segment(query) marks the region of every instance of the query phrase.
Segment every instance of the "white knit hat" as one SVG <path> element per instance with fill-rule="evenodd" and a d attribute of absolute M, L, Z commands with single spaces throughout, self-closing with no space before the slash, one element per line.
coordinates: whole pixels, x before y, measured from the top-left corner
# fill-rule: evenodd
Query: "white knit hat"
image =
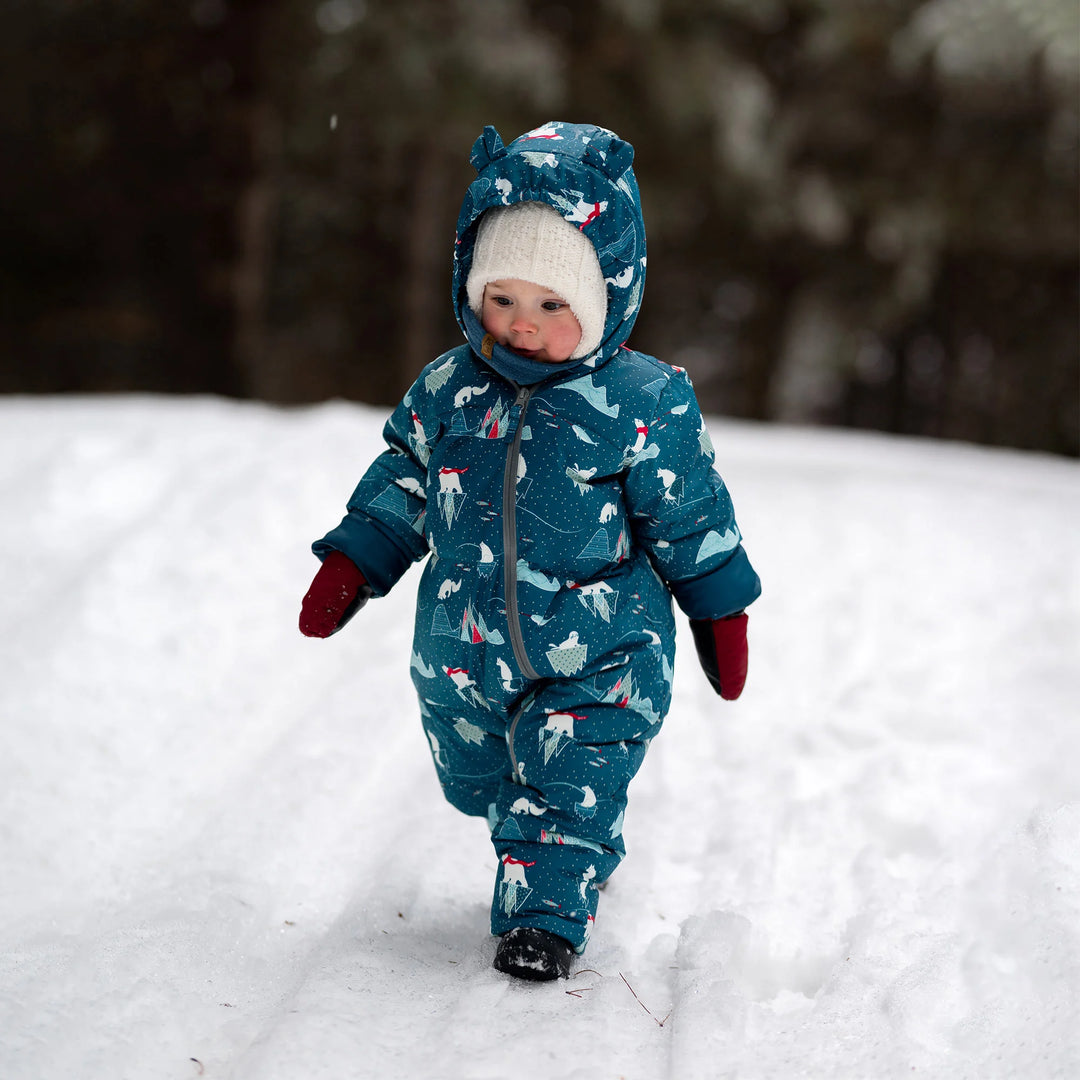
<path fill-rule="evenodd" d="M 479 319 L 482 315 L 484 287 L 489 282 L 506 279 L 520 279 L 551 290 L 568 303 L 581 328 L 582 337 L 569 359 L 579 359 L 592 353 L 602 341 L 607 311 L 606 286 L 593 243 L 548 203 L 523 202 L 490 209 L 481 217 L 466 286 L 469 306 Z"/>

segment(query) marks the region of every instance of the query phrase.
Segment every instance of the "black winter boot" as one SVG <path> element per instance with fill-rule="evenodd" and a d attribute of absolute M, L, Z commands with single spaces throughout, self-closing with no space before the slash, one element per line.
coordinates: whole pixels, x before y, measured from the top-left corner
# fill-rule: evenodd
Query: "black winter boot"
<path fill-rule="evenodd" d="M 524 926 L 513 928 L 502 937 L 492 965 L 499 971 L 525 980 L 536 981 L 545 981 L 568 977 L 574 950 L 569 942 L 544 930 Z"/>

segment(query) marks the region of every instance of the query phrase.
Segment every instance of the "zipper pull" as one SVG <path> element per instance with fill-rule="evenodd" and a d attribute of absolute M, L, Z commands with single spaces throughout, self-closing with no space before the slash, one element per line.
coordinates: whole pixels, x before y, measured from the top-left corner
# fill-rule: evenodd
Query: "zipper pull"
<path fill-rule="evenodd" d="M 516 396 L 508 415 L 504 433 L 504 437 L 513 437 L 520 423 L 523 412 L 531 394 L 531 389 L 526 386 L 519 386 Z"/>

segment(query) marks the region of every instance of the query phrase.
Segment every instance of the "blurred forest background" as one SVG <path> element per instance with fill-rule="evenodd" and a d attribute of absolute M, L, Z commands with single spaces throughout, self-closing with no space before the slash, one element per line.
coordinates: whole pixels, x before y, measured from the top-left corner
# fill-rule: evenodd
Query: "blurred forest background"
<path fill-rule="evenodd" d="M 690 369 L 706 412 L 751 418 L 834 424 L 1080 454 L 1078 135 L 1080 128 L 1080 1 L 1061 0 L 414 0 L 1 0 L 0 38 L 0 393 L 205 392 L 291 404 L 339 396 L 374 403 L 394 403 L 424 363 L 461 340 L 448 299 L 456 209 L 472 175 L 467 152 L 486 122 L 509 139 L 547 119 L 597 122 L 633 142 L 651 244 L 648 287 L 632 345 Z"/>

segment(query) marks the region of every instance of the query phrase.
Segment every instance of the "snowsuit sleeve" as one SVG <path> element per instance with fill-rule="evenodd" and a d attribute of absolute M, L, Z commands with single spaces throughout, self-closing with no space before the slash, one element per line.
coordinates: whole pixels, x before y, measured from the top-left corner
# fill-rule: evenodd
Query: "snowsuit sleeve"
<path fill-rule="evenodd" d="M 355 563 L 377 596 L 385 595 L 415 560 L 420 560 L 429 551 L 424 528 L 426 505 L 426 463 L 431 452 L 423 428 L 411 404 L 416 394 L 415 386 L 391 415 L 382 432 L 388 448 L 377 457 L 362 477 L 347 503 L 347 513 L 338 526 L 312 545 L 313 552 L 322 560 L 332 551 L 340 551 Z"/>
<path fill-rule="evenodd" d="M 660 398 L 655 418 L 649 424 L 645 452 L 639 453 L 628 470 L 625 488 L 636 540 L 647 548 L 655 568 L 688 618 L 715 619 L 740 611 L 761 594 L 760 581 L 743 548 L 730 494 L 714 467 L 714 451 L 691 384 L 685 372 L 675 370 Z"/>

